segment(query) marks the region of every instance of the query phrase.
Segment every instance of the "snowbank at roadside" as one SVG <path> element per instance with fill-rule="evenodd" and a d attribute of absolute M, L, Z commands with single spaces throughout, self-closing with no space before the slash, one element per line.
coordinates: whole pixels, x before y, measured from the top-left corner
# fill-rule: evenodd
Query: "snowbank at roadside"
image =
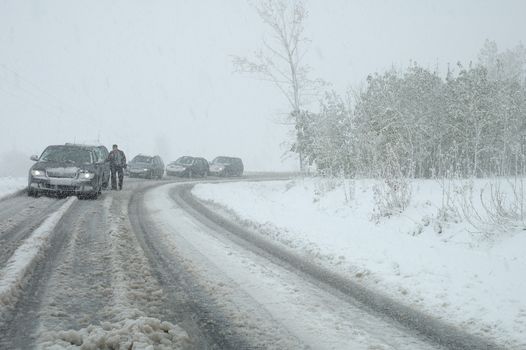
<path fill-rule="evenodd" d="M 526 273 L 526 233 L 521 226 L 498 233 L 480 232 L 462 217 L 462 210 L 481 211 L 481 203 L 476 203 L 471 207 L 450 205 L 454 210 L 444 214 L 444 185 L 434 181 L 416 181 L 411 184 L 412 197 L 409 206 L 400 214 L 379 217 L 374 194 L 374 182 L 370 180 L 359 180 L 336 184 L 319 179 L 298 179 L 291 181 L 256 182 L 197 185 L 192 192 L 199 198 L 226 207 L 226 212 L 271 238 L 316 260 L 328 267 L 345 274 L 351 278 L 446 321 L 455 323 L 475 334 L 495 339 L 511 348 L 524 348 L 526 344 Z M 474 185 L 473 195 L 485 185 L 481 182 Z"/>
<path fill-rule="evenodd" d="M 26 188 L 28 181 L 26 177 L 0 177 L 0 199 L 6 197 Z"/>
<path fill-rule="evenodd" d="M 168 322 L 162 322 L 158 319 L 147 317 L 142 317 L 135 320 L 126 320 L 115 323 L 102 322 L 101 326 L 90 325 L 89 327 L 79 330 L 73 330 L 54 332 L 49 332 L 44 336 L 43 341 L 39 346 L 40 349 L 54 350 L 65 349 L 155 349 L 163 350 L 182 349 L 190 349 L 191 345 L 187 333 L 181 328 Z"/>

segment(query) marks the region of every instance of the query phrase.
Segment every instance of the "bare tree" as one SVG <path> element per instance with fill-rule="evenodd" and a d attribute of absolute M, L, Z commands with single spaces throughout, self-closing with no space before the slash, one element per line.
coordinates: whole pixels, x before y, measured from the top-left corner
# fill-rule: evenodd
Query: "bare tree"
<path fill-rule="evenodd" d="M 304 22 L 307 16 L 307 12 L 302 1 L 272 0 L 256 1 L 254 7 L 262 21 L 271 31 L 271 37 L 263 39 L 262 46 L 255 54 L 252 59 L 245 57 L 235 56 L 232 61 L 237 72 L 250 73 L 265 81 L 270 82 L 275 85 L 287 100 L 292 110 L 289 115 L 294 125 L 298 128 L 298 118 L 307 98 L 315 95 L 322 81 L 308 79 L 310 67 L 302 61 L 307 51 L 308 40 L 304 35 Z M 303 170 L 303 157 L 298 147 L 292 147 L 299 153 L 301 170 Z"/>

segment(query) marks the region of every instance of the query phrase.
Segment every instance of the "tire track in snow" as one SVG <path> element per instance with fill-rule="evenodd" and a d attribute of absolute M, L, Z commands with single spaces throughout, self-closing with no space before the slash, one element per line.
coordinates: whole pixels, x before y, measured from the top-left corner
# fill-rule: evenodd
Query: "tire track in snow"
<path fill-rule="evenodd" d="M 0 313 L 7 308 L 15 303 L 25 280 L 27 280 L 37 262 L 44 257 L 50 236 L 57 225 L 64 215 L 77 199 L 73 197 L 65 202 L 59 209 L 48 217 L 14 252 L 0 272 Z"/>
<path fill-rule="evenodd" d="M 134 198 L 130 203 L 130 217 L 139 241 L 155 269 L 155 273 L 166 293 L 166 302 L 164 312 L 165 318 L 180 325 L 189 332 L 190 337 L 194 343 L 194 349 L 249 349 L 254 348 L 249 341 L 232 332 L 232 320 L 222 317 L 216 304 L 222 304 L 222 300 L 212 300 L 206 297 L 206 293 L 196 280 L 196 276 L 192 272 L 191 262 L 185 259 L 170 245 L 165 242 L 164 237 L 157 229 L 155 224 L 148 216 L 143 204 L 144 194 L 150 188 L 134 193 Z"/>
<path fill-rule="evenodd" d="M 97 207 L 95 213 L 86 215 L 81 220 L 76 222 L 71 241 L 64 253 L 64 258 L 48 283 L 37 340 L 38 348 L 44 349 L 113 348 L 131 348 L 132 345 L 140 348 L 155 344 L 160 349 L 177 349 L 189 347 L 186 332 L 176 325 L 158 319 L 163 303 L 163 292 L 150 271 L 148 263 L 130 227 L 127 211 L 129 196 L 125 191 L 106 196 L 103 202 L 95 202 Z M 81 264 L 88 264 L 88 269 L 83 269 Z M 65 292 L 57 291 L 62 286 Z M 83 247 L 89 253 L 83 254 Z"/>
<path fill-rule="evenodd" d="M 152 274 L 147 260 L 134 234 L 128 219 L 128 203 L 117 202 L 111 197 L 104 204 L 109 214 L 109 246 L 111 253 L 110 263 L 113 291 L 113 301 L 115 312 L 115 322 L 145 316 L 154 316 L 158 317 L 161 313 L 164 298 L 162 289 Z"/>
<path fill-rule="evenodd" d="M 39 322 L 39 328 L 35 333 L 41 335 L 52 330 L 59 330 L 78 329 L 104 320 L 109 306 L 112 293 L 111 286 L 111 277 L 107 270 L 108 262 L 110 258 L 108 247 L 106 215 L 99 202 L 91 201 L 80 201 L 74 211 L 60 229 L 66 232 L 67 238 L 62 247 L 55 256 L 53 267 L 48 274 L 41 275 L 45 285 L 38 314 Z"/>
<path fill-rule="evenodd" d="M 49 198 L 42 198 L 36 199 L 24 197 L 18 197 L 0 204 L 0 270 L 4 265 L 13 253 L 31 233 L 39 227 L 48 216 L 59 208 L 64 202 L 64 200 L 57 200 Z"/>

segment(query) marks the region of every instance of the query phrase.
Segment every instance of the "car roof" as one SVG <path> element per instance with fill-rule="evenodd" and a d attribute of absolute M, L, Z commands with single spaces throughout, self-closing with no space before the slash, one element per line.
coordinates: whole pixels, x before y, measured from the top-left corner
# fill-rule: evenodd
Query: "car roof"
<path fill-rule="evenodd" d="M 93 146 L 74 144 L 64 144 L 62 145 L 49 145 L 45 148 L 75 148 L 87 150 L 94 150 L 92 149 L 98 146 Z"/>
<path fill-rule="evenodd" d="M 106 146 L 102 145 L 83 144 L 71 143 L 66 143 L 63 145 L 68 146 L 75 146 L 89 148 L 106 148 Z"/>
<path fill-rule="evenodd" d="M 240 160 L 242 159 L 238 157 L 226 156 L 218 156 L 213 159 L 218 158 L 224 158 L 233 159 Z"/>

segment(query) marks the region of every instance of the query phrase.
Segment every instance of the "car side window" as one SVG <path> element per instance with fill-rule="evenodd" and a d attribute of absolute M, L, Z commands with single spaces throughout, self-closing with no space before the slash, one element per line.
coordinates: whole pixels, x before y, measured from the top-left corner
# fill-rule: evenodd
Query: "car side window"
<path fill-rule="evenodd" d="M 97 154 L 95 152 L 91 151 L 88 152 L 88 153 L 90 157 L 90 159 L 88 163 L 96 163 L 98 160 Z"/>
<path fill-rule="evenodd" d="M 93 149 L 91 153 L 92 153 L 92 157 L 94 157 L 95 162 L 99 162 L 101 157 L 99 151 L 99 149 Z"/>
<path fill-rule="evenodd" d="M 102 157 L 101 160 L 103 163 L 106 160 L 109 154 L 109 153 L 105 147 L 100 147 L 98 148 Z"/>
<path fill-rule="evenodd" d="M 98 148 L 96 148 L 94 154 L 95 152 L 96 158 L 96 162 L 103 162 L 105 159 L 102 149 Z"/>

